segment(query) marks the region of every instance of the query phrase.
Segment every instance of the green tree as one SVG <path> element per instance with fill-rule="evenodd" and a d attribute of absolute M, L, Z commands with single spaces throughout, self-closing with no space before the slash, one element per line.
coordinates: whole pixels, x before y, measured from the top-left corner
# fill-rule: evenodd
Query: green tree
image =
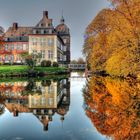
<path fill-rule="evenodd" d="M 41 53 L 34 53 L 30 54 L 26 53 L 22 53 L 21 55 L 25 61 L 25 62 L 29 67 L 30 69 L 34 70 L 34 66 L 35 67 L 37 63 L 40 63 L 41 57 Z"/>

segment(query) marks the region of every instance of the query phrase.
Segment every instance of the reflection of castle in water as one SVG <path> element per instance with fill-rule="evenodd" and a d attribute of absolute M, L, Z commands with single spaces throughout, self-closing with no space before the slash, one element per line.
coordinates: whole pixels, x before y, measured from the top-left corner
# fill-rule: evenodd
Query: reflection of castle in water
<path fill-rule="evenodd" d="M 49 80 L 45 80 L 37 82 L 30 80 L 30 82 L 16 82 L 0 83 L 0 92 L 5 101 L 4 103 L 6 107 L 9 111 L 13 113 L 14 116 L 18 116 L 20 112 L 21 113 L 26 112 L 31 112 L 42 122 L 44 126 L 44 130 L 48 130 L 48 126 L 49 122 L 53 120 L 53 115 L 56 113 L 60 115 L 60 120 L 63 121 L 65 116 L 69 109 L 70 101 L 70 83 L 68 79 L 64 79 L 57 81 Z"/>

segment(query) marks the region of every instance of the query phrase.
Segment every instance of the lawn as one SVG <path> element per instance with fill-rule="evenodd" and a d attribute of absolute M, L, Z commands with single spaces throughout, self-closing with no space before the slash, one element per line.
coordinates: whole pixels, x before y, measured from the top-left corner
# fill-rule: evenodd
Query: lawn
<path fill-rule="evenodd" d="M 16 66 L 17 65 L 13 66 L 8 66 L 10 65 L 6 66 L 8 65 L 4 65 L 0 66 L 0 74 L 4 74 L 17 73 L 22 73 L 27 71 L 28 67 L 29 66 L 18 66 L 20 65 Z"/>
<path fill-rule="evenodd" d="M 0 67 L 0 75 L 3 74 L 19 74 L 22 73 L 20 74 L 25 73 L 28 71 L 28 66 L 22 66 L 18 65 L 10 66 L 12 65 L 8 66 L 10 65 L 6 66 L 8 65 L 3 65 L 1 66 Z M 63 72 L 67 69 L 66 68 L 58 67 L 35 67 L 35 70 L 41 72 L 47 73 L 47 74 Z"/>

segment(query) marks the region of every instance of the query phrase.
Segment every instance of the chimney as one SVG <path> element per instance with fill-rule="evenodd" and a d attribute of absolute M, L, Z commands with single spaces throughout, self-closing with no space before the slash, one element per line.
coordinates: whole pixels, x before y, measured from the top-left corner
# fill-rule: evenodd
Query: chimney
<path fill-rule="evenodd" d="M 43 18 L 47 18 L 48 20 L 48 11 L 43 11 Z"/>
<path fill-rule="evenodd" d="M 13 29 L 16 30 L 18 29 L 18 23 L 13 23 Z"/>

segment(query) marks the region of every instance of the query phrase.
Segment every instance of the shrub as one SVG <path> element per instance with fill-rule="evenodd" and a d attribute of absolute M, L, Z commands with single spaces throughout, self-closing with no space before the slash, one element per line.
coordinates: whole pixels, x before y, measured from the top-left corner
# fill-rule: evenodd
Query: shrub
<path fill-rule="evenodd" d="M 57 62 L 53 62 L 53 67 L 58 67 L 59 65 Z"/>
<path fill-rule="evenodd" d="M 0 65 L 3 65 L 3 62 L 0 62 Z"/>
<path fill-rule="evenodd" d="M 47 60 L 43 60 L 41 63 L 41 66 L 44 67 L 50 67 L 51 65 L 51 61 Z"/>

